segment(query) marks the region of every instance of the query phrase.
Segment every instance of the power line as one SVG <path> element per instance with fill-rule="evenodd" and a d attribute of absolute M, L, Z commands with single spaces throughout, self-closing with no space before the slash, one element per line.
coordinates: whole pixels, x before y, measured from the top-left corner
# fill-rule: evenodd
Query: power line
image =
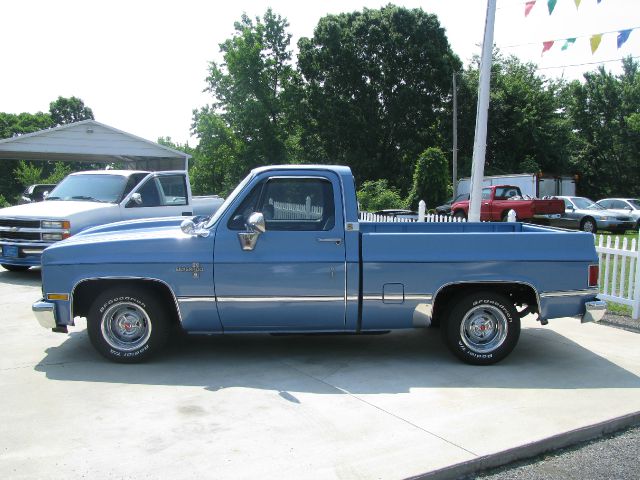
<path fill-rule="evenodd" d="M 625 58 L 629 58 L 636 59 L 640 58 L 640 56 L 634 56 L 630 57 L 622 57 L 624 58 L 606 60 L 594 62 L 590 62 L 575 64 L 561 65 L 557 66 L 545 67 L 539 67 L 535 70 L 542 70 L 562 68 L 569 67 L 575 67 L 579 66 L 592 65 L 606 63 L 621 61 Z"/>

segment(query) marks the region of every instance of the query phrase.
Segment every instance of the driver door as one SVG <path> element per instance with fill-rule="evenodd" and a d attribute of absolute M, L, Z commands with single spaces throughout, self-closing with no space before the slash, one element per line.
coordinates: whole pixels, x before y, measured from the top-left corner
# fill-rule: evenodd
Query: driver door
<path fill-rule="evenodd" d="M 216 231 L 214 258 L 214 278 L 219 315 L 225 331 L 340 331 L 345 329 L 345 268 L 344 221 L 341 208 L 340 185 L 337 177 L 326 172 L 310 175 L 305 172 L 304 178 L 295 174 L 257 178 L 250 192 L 221 222 Z M 266 230 L 259 235 L 253 249 L 243 250 L 237 234 L 247 231 L 246 222 L 252 212 L 261 212 L 264 218 Z"/>

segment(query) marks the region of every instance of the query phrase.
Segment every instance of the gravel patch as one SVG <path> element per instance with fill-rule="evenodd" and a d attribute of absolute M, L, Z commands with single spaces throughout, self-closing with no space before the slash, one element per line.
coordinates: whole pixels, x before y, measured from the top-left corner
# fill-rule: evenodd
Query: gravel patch
<path fill-rule="evenodd" d="M 598 323 L 600 324 L 612 327 L 619 328 L 629 331 L 640 333 L 640 320 L 634 320 L 629 316 L 611 314 L 607 313 L 603 319 Z"/>

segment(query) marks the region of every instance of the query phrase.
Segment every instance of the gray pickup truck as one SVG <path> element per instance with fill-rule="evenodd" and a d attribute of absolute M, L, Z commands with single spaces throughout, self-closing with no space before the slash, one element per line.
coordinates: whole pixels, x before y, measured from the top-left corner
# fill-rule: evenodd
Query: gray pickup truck
<path fill-rule="evenodd" d="M 0 264 L 6 269 L 12 271 L 24 271 L 32 266 L 40 266 L 42 251 L 47 247 L 91 227 L 126 220 L 160 217 L 211 215 L 223 204 L 223 199 L 217 196 L 193 197 L 186 171 L 171 171 L 157 172 L 125 170 L 102 170 L 73 173 L 68 176 L 50 192 L 45 201 L 0 209 Z"/>

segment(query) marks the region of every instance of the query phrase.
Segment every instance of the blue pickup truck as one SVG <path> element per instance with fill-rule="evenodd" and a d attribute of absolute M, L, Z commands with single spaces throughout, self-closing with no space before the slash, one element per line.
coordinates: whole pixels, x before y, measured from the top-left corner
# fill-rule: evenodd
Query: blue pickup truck
<path fill-rule="evenodd" d="M 494 364 L 512 352 L 519 338 L 521 317 L 534 312 L 543 325 L 551 318 L 581 317 L 583 321 L 598 321 L 604 314 L 604 303 L 597 300 L 598 265 L 592 235 L 517 223 L 359 223 L 354 178 L 349 168 L 337 166 L 284 166 L 259 167 L 250 173 L 211 217 L 134 220 L 92 228 L 47 248 L 42 257 L 43 298 L 32 306 L 40 325 L 64 333 L 77 317 L 86 317 L 89 337 L 96 349 L 109 360 L 136 363 L 160 351 L 176 327 L 193 334 L 270 333 L 376 333 L 390 330 L 439 326 L 445 343 L 454 354 L 469 364 Z"/>

